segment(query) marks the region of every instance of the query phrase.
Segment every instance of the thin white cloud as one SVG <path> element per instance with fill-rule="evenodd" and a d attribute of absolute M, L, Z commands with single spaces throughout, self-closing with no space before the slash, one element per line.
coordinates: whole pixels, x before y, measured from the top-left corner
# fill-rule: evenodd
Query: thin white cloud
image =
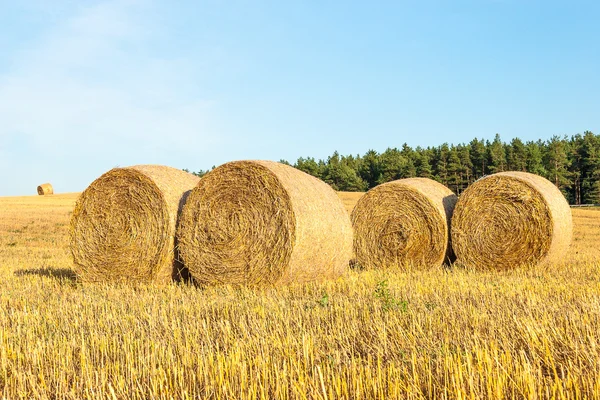
<path fill-rule="evenodd" d="M 35 164 L 36 159 L 48 160 L 48 156 L 61 157 L 76 153 L 80 159 L 105 153 L 107 162 L 123 164 L 169 159 L 163 154 L 188 151 L 217 141 L 209 123 L 212 102 L 189 90 L 189 86 L 198 78 L 192 74 L 193 65 L 184 58 L 169 58 L 158 56 L 151 50 L 152 39 L 161 34 L 155 27 L 160 25 L 153 18 L 148 5 L 138 1 L 106 1 L 79 9 L 46 32 L 32 45 L 13 55 L 8 72 L 0 76 L 0 158 L 12 158 L 22 149 L 10 147 L 16 137 L 20 137 L 31 153 L 22 156 L 32 157 L 29 164 Z"/>

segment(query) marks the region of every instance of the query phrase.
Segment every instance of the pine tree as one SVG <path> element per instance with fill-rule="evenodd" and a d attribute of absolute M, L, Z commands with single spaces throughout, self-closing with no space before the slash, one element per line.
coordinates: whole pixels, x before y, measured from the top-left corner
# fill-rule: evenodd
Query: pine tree
<path fill-rule="evenodd" d="M 358 166 L 360 161 L 359 157 L 354 158 L 351 154 L 350 156 L 342 157 L 340 165 L 341 167 L 341 182 L 339 186 L 341 191 L 364 191 L 368 189 L 368 183 L 363 180 L 358 174 Z"/>
<path fill-rule="evenodd" d="M 494 173 L 501 172 L 506 170 L 506 156 L 504 146 L 500 139 L 500 135 L 496 133 L 494 140 L 491 144 L 488 141 L 488 153 L 489 167 L 490 173 Z"/>
<path fill-rule="evenodd" d="M 542 176 L 546 176 L 546 172 L 544 168 L 543 161 L 543 143 L 540 139 L 536 142 L 530 141 L 526 143 L 527 161 L 527 172 L 528 172 Z"/>
<path fill-rule="evenodd" d="M 469 147 L 464 145 L 459 145 L 458 149 L 460 160 L 462 166 L 461 181 L 461 185 L 460 192 L 462 192 L 466 187 L 472 183 L 473 179 L 472 173 L 473 165 L 471 161 L 471 157 Z"/>
<path fill-rule="evenodd" d="M 340 188 L 342 180 L 342 173 L 340 163 L 340 158 L 339 154 L 336 150 L 332 156 L 328 157 L 327 162 L 323 171 L 323 175 L 322 179 L 331 186 L 335 190 L 341 190 Z"/>
<path fill-rule="evenodd" d="M 470 142 L 469 147 L 471 159 L 471 164 L 473 165 L 472 172 L 474 179 L 477 179 L 487 174 L 487 153 L 484 141 L 475 138 Z"/>
<path fill-rule="evenodd" d="M 435 174 L 434 179 L 447 186 L 448 186 L 448 165 L 449 147 L 447 143 L 445 143 L 440 146 L 434 151 L 434 160 L 433 165 Z"/>
<path fill-rule="evenodd" d="M 408 177 L 407 170 L 408 163 L 406 159 L 397 148 L 389 148 L 380 155 L 381 165 L 381 174 L 378 182 L 379 184 L 399 179 Z"/>
<path fill-rule="evenodd" d="M 562 190 L 566 188 L 569 184 L 568 170 L 569 162 L 568 164 L 567 146 L 566 141 L 554 135 L 547 144 L 547 147 L 544 159 L 545 169 L 546 169 L 548 178 L 555 184 L 555 186 Z"/>
<path fill-rule="evenodd" d="M 357 160 L 352 156 L 340 156 L 336 150 L 333 155 L 329 157 L 323 173 L 324 177 L 324 181 L 331 185 L 335 190 L 344 191 L 362 191 L 367 189 L 367 183 L 358 176 L 357 169 Z"/>
<path fill-rule="evenodd" d="M 433 175 L 433 170 L 430 159 L 433 157 L 432 152 L 429 148 L 427 149 L 423 149 L 417 146 L 416 151 L 417 156 L 416 161 L 416 172 L 418 177 L 422 177 L 432 179 Z"/>
<path fill-rule="evenodd" d="M 570 142 L 569 161 L 569 175 L 571 178 L 571 185 L 569 191 L 569 198 L 570 203 L 579 205 L 582 204 L 582 191 L 581 193 L 582 185 L 583 161 L 583 138 L 579 133 L 571 138 Z"/>
<path fill-rule="evenodd" d="M 416 162 L 415 151 L 404 142 L 401 153 L 404 158 L 406 162 L 403 172 L 403 177 L 408 178 L 414 177 L 417 175 L 416 171 L 415 160 Z"/>
<path fill-rule="evenodd" d="M 367 184 L 369 189 L 375 187 L 378 183 L 380 179 L 381 175 L 381 168 L 380 157 L 378 153 L 373 150 L 369 150 L 362 158 L 361 163 L 358 170 L 359 175 Z"/>
<path fill-rule="evenodd" d="M 597 136 L 589 131 L 584 132 L 582 150 L 583 160 L 582 177 L 582 198 L 584 203 L 589 204 L 600 204 L 600 136 Z"/>
<path fill-rule="evenodd" d="M 521 171 L 527 171 L 527 151 L 524 143 L 518 138 L 514 138 L 511 142 L 508 148 L 507 157 L 508 170 Z"/>
<path fill-rule="evenodd" d="M 415 176 L 431 178 L 448 186 L 457 193 L 461 192 L 471 183 L 485 174 L 508 170 L 526 171 L 543 176 L 551 181 L 561 189 L 570 203 L 600 203 L 600 136 L 586 130 L 583 135 L 577 134 L 568 139 L 555 136 L 547 142 L 541 140 L 524 142 L 516 137 L 508 144 L 502 142 L 498 133 L 491 142 L 474 138 L 469 144 L 449 145 L 445 143 L 437 147 L 420 148 L 413 149 L 405 143 L 400 150 L 396 148 L 389 148 L 381 154 L 371 149 L 362 157 L 358 155 L 341 156 L 337 151 L 325 161 L 312 158 L 299 158 L 294 166 L 329 183 L 336 190 L 367 190 L 379 184 L 393 180 Z"/>
<path fill-rule="evenodd" d="M 449 148 L 448 159 L 448 187 L 456 193 L 460 193 L 461 189 L 462 179 L 462 166 L 457 148 L 453 146 Z"/>
<path fill-rule="evenodd" d="M 294 166 L 296 168 L 313 176 L 317 177 L 321 177 L 322 173 L 321 169 L 315 159 L 311 157 L 305 158 L 299 157 Z"/>

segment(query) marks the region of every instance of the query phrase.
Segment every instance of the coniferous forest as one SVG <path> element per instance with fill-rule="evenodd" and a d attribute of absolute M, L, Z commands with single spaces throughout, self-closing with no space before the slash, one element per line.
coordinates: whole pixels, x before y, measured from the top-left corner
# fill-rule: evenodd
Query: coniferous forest
<path fill-rule="evenodd" d="M 445 143 L 435 147 L 419 147 L 413 148 L 405 144 L 400 148 L 389 148 L 381 153 L 370 149 L 363 155 L 341 155 L 336 151 L 325 160 L 317 160 L 311 157 L 302 157 L 292 164 L 284 160 L 279 160 L 323 180 L 339 191 L 365 191 L 379 184 L 402 178 L 417 177 L 431 178 L 442 183 L 459 195 L 468 185 L 485 175 L 505 171 L 523 171 L 538 174 L 553 182 L 565 195 L 570 204 L 600 204 L 600 135 L 596 135 L 589 131 L 568 137 L 555 136 L 545 142 L 541 140 L 524 142 L 516 137 L 508 143 L 502 141 L 497 133 L 493 141 L 474 139 L 468 143 L 456 145 Z M 196 175 L 202 175 L 207 171 L 199 171 Z"/>

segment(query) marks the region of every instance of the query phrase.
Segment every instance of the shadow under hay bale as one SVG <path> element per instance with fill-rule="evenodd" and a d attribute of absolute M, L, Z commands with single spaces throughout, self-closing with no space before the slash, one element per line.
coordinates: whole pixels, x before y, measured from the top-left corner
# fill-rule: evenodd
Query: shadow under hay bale
<path fill-rule="evenodd" d="M 45 183 L 41 185 L 40 184 L 37 188 L 37 191 L 38 195 L 50 195 L 54 194 L 54 191 L 52 185 L 49 183 Z"/>
<path fill-rule="evenodd" d="M 77 275 L 82 281 L 131 281 L 161 283 L 167 282 L 178 276 L 183 267 L 177 260 L 175 253 L 174 234 L 178 216 L 187 194 L 197 184 L 199 177 L 174 168 L 156 165 L 141 165 L 125 168 L 115 168 L 106 173 L 92 183 L 82 194 L 78 200 L 72 215 L 70 231 L 70 246 Z"/>
<path fill-rule="evenodd" d="M 37 268 L 33 269 L 22 269 L 14 271 L 14 276 L 29 276 L 34 275 L 38 276 L 69 280 L 73 281 L 76 279 L 76 275 L 74 271 L 70 269 L 62 268 Z"/>
<path fill-rule="evenodd" d="M 360 199 L 352 211 L 351 218 L 354 230 L 354 251 L 357 263 L 366 269 L 416 267 L 436 267 L 452 259 L 452 250 L 449 244 L 450 230 L 450 221 L 457 198 L 453 192 L 438 182 L 425 178 L 410 178 L 389 182 L 373 188 Z"/>
<path fill-rule="evenodd" d="M 523 172 L 502 172 L 482 178 L 469 186 L 461 196 L 456 206 L 452 221 L 452 243 L 458 262 L 470 268 L 489 269 L 508 269 L 528 264 L 537 264 L 560 260 L 565 254 L 570 246 L 572 235 L 572 219 L 570 207 L 563 195 L 551 182 L 540 176 Z"/>
<path fill-rule="evenodd" d="M 190 195 L 183 209 L 177 232 L 180 255 L 195 281 L 201 285 L 225 283 L 230 284 L 267 285 L 309 281 L 336 277 L 347 270 L 352 251 L 352 230 L 349 217 L 336 193 L 324 182 L 290 166 L 268 161 L 238 161 L 222 165 L 205 175 Z"/>

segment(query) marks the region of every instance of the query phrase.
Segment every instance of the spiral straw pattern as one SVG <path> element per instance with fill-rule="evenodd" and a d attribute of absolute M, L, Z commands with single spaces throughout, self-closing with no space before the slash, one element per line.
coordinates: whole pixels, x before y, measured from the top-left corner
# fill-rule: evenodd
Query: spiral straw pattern
<path fill-rule="evenodd" d="M 551 182 L 540 176 L 523 172 L 502 172 L 482 178 L 471 185 L 461 196 L 457 204 L 452 221 L 452 239 L 453 247 L 459 262 L 471 268 L 504 270 L 528 264 L 532 265 L 560 259 L 569 248 L 572 236 L 572 220 L 570 207 L 562 194 Z"/>
<path fill-rule="evenodd" d="M 113 281 L 166 282 L 177 276 L 184 268 L 176 261 L 174 237 L 178 213 L 187 195 L 199 179 L 191 174 L 169 167 L 153 165 L 142 165 L 125 168 L 115 168 L 104 174 L 92 183 L 81 195 L 77 202 L 71 219 L 70 236 L 70 247 L 74 262 L 75 273 L 81 281 Z"/>
<path fill-rule="evenodd" d="M 351 256 L 352 232 L 348 215 L 336 194 L 327 184 L 301 171 L 283 164 L 267 161 L 238 161 L 225 164 L 208 173 L 191 193 L 183 210 L 177 233 L 180 255 L 195 281 L 201 284 L 229 284 L 268 285 L 308 281 L 336 277 L 346 270 Z"/>
<path fill-rule="evenodd" d="M 453 256 L 449 242 L 449 224 L 456 198 L 453 192 L 438 182 L 425 178 L 408 178 L 385 183 L 372 189 L 360 199 L 353 210 L 351 217 L 354 230 L 354 250 L 357 263 L 366 269 L 391 268 L 418 267 L 430 267 L 439 266 Z"/>

